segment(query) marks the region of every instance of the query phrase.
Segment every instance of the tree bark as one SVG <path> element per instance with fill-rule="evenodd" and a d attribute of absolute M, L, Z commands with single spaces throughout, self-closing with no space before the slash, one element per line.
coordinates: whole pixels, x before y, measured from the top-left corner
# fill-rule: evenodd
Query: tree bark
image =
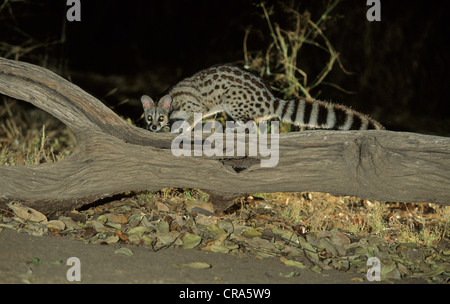
<path fill-rule="evenodd" d="M 384 201 L 409 202 L 428 202 L 450 205 L 450 138 L 402 132 L 380 131 L 307 131 L 279 135 L 279 164 L 274 167 L 260 167 L 261 156 L 228 157 L 222 156 L 173 156 L 170 145 L 177 134 L 165 133 L 152 133 L 128 124 L 95 98 L 78 87 L 48 70 L 31 64 L 0 58 L 0 93 L 29 102 L 49 113 L 67 125 L 76 134 L 77 146 L 73 154 L 61 161 L 33 166 L 0 166 L 0 207 L 9 201 L 19 201 L 28 206 L 46 213 L 76 208 L 99 199 L 128 191 L 157 190 L 167 187 L 195 188 L 231 196 L 237 193 L 318 191 Z"/>

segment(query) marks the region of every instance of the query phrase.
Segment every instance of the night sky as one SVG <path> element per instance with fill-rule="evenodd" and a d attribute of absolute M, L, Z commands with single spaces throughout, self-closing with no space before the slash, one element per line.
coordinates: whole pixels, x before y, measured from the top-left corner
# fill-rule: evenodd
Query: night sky
<path fill-rule="evenodd" d="M 243 62 L 243 40 L 245 28 L 252 27 L 248 43 L 249 49 L 253 51 L 266 49 L 270 40 L 268 29 L 257 1 L 244 0 L 208 1 L 147 1 L 81 0 L 81 22 L 66 22 L 66 0 L 32 1 L 13 3 L 0 11 L 0 41 L 9 45 L 43 45 L 22 55 L 18 59 L 47 67 L 72 81 L 110 106 L 121 115 L 135 119 L 140 116 L 141 111 L 138 99 L 142 94 L 157 95 L 181 79 L 213 64 Z M 365 0 L 343 0 L 331 13 L 332 18 L 326 22 L 325 34 L 338 52 L 345 67 L 353 75 L 346 75 L 336 66 L 326 80 L 355 93 L 350 95 L 329 86 L 321 86 L 312 94 L 321 99 L 338 102 L 370 115 L 390 129 L 450 136 L 449 99 L 446 87 L 450 84 L 448 69 L 450 37 L 447 11 L 444 1 L 425 1 L 381 0 L 381 22 L 369 22 L 366 18 L 367 5 Z M 266 1 L 266 7 L 273 7 L 272 20 L 287 29 L 290 25 L 289 13 L 284 12 L 282 2 L 301 12 L 309 11 L 313 20 L 318 20 L 328 1 Z M 299 66 L 314 75 L 323 68 L 323 54 L 314 49 L 304 51 L 299 58 Z M 1 46 L 0 56 L 15 57 Z M 62 37 L 66 38 L 64 43 L 49 44 Z M 127 98 L 127 103 L 113 107 Z"/>

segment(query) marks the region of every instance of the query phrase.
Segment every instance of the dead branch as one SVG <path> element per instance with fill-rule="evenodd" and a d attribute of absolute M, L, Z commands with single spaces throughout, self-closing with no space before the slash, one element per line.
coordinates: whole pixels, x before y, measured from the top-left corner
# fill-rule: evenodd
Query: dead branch
<path fill-rule="evenodd" d="M 280 135 L 279 162 L 276 167 L 260 167 L 261 156 L 233 157 L 200 157 L 173 156 L 170 149 L 172 141 L 177 135 L 164 133 L 152 133 L 128 124 L 98 100 L 75 85 L 46 69 L 30 64 L 0 58 L 0 93 L 32 104 L 51 114 L 69 127 L 77 136 L 77 146 L 72 155 L 61 161 L 33 166 L 0 166 L 0 206 L 10 201 L 19 201 L 30 207 L 48 213 L 60 210 L 69 210 L 97 200 L 127 191 L 158 190 L 166 187 L 197 188 L 225 195 L 232 195 L 237 193 L 317 191 L 384 201 L 440 203 L 450 205 L 450 138 L 401 132 L 379 131 L 310 131 Z"/>

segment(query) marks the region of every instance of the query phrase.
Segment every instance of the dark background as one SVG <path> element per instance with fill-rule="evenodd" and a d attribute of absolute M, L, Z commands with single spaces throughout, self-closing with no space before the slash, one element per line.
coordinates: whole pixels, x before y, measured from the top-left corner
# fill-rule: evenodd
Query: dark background
<path fill-rule="evenodd" d="M 147 1 L 81 0 L 81 22 L 67 22 L 66 17 L 66 0 L 35 1 L 0 3 L 0 56 L 34 63 L 48 68 L 69 79 L 104 102 L 122 116 L 138 120 L 142 112 L 139 99 L 143 93 L 155 96 L 177 82 L 201 69 L 217 63 L 243 63 L 243 40 L 245 29 L 252 26 L 247 47 L 253 51 L 266 49 L 270 40 L 268 29 L 257 1 L 249 0 Z M 338 52 L 345 68 L 355 73 L 349 76 L 336 67 L 325 80 L 355 93 L 349 95 L 329 86 L 321 86 L 311 94 L 322 99 L 344 104 L 372 116 L 391 130 L 409 131 L 450 136 L 450 126 L 448 93 L 449 77 L 449 14 L 443 1 L 423 1 L 381 0 L 381 22 L 370 22 L 365 18 L 368 7 L 365 0 L 343 0 L 331 13 L 332 18 L 326 22 L 325 34 Z M 314 20 L 318 20 L 328 1 L 266 1 L 266 7 L 273 7 L 272 21 L 289 28 L 289 16 L 282 8 L 282 2 L 301 12 L 308 10 Z M 299 66 L 314 75 L 323 68 L 323 55 L 316 50 L 303 52 L 298 62 Z"/>

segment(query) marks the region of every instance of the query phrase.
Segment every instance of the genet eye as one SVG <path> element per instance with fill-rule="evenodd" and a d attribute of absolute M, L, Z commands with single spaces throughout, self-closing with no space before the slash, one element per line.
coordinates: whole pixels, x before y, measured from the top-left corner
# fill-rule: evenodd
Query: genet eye
<path fill-rule="evenodd" d="M 166 119 L 165 118 L 164 116 L 160 116 L 158 120 L 160 121 L 158 122 L 162 122 Z"/>
<path fill-rule="evenodd" d="M 152 121 L 152 116 L 150 115 L 148 115 L 147 118 L 148 121 Z"/>

